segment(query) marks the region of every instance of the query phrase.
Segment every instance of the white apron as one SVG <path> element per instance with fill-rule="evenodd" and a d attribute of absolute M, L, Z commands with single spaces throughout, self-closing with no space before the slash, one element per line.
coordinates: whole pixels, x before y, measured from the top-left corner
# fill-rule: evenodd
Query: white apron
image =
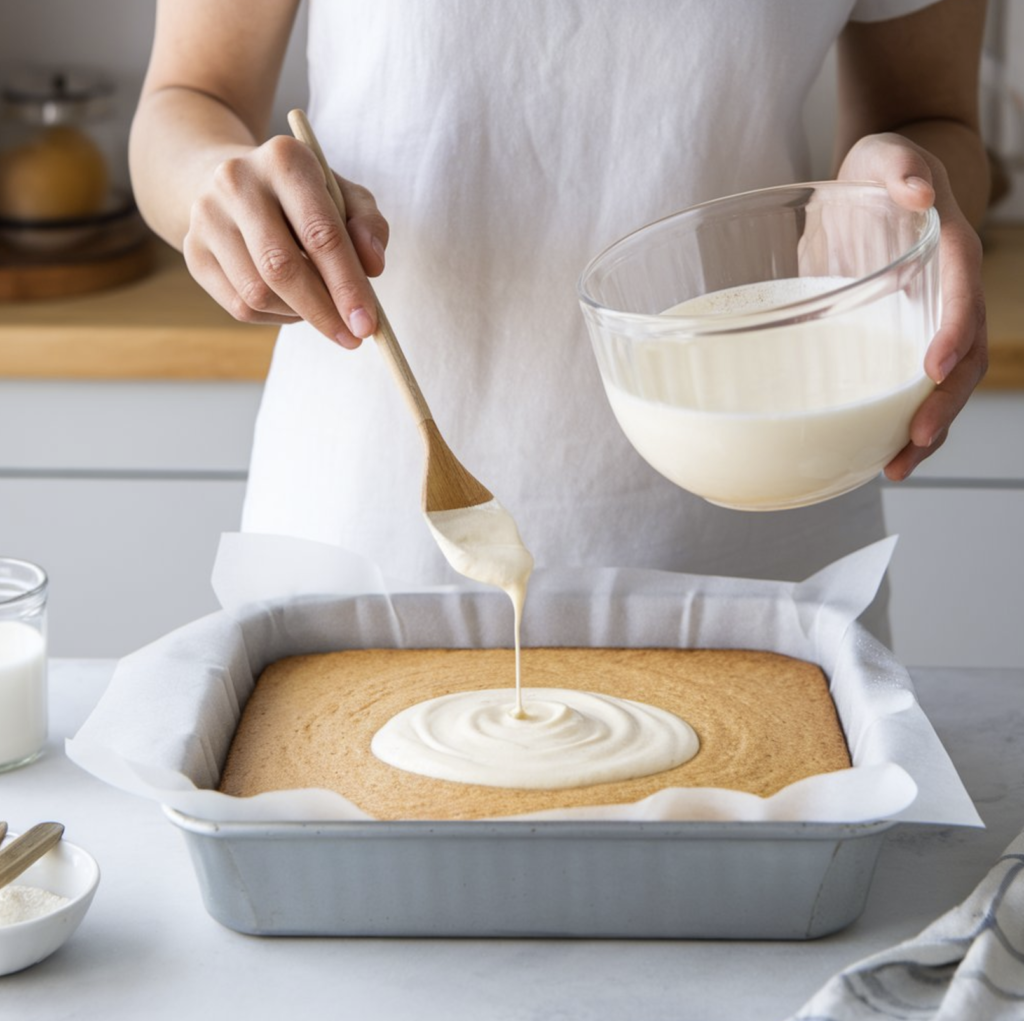
<path fill-rule="evenodd" d="M 577 302 L 576 282 L 587 261 L 624 233 L 696 202 L 743 190 L 806 179 L 809 164 L 802 129 L 802 104 L 835 37 L 852 13 L 868 18 L 894 16 L 924 5 L 926 0 L 808 0 L 311 0 L 309 31 L 312 123 L 335 170 L 371 189 L 392 227 L 386 270 L 375 286 L 443 434 L 457 456 L 512 513 L 539 565 L 635 566 L 724 575 L 797 579 L 885 534 L 877 485 L 815 507 L 772 514 L 715 508 L 661 478 L 627 443 L 608 408 Z M 337 544 L 372 558 L 395 581 L 434 583 L 455 581 L 419 512 L 423 458 L 419 436 L 372 341 L 348 353 L 301 324 L 281 330 L 258 421 L 242 527 L 245 531 L 292 535 Z"/>

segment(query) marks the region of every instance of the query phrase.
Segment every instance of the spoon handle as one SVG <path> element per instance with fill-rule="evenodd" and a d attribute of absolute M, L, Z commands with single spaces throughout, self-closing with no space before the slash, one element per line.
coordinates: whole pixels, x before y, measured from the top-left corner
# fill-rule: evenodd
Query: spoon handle
<path fill-rule="evenodd" d="M 60 841 L 65 830 L 62 824 L 51 822 L 44 822 L 36 825 L 15 839 L 0 851 L 0 888 L 11 882 Z"/>
<path fill-rule="evenodd" d="M 386 316 L 379 302 L 375 297 L 378 327 L 373 336 L 402 392 L 410 411 L 419 426 L 433 418 L 425 399 Z M 340 188 L 309 122 L 302 109 L 293 109 L 288 115 L 288 121 L 294 136 L 308 146 L 316 156 L 325 176 L 327 188 L 343 221 L 347 220 L 346 206 Z"/>

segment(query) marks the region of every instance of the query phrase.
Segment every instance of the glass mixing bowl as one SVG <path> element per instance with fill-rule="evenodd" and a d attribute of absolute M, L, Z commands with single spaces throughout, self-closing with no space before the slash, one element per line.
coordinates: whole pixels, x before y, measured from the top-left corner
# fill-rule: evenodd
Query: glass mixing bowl
<path fill-rule="evenodd" d="M 586 266 L 579 283 L 579 298 L 608 399 L 621 428 L 639 453 L 669 480 L 711 502 L 735 509 L 774 510 L 803 506 L 835 497 L 872 479 L 908 441 L 910 419 L 932 388 L 922 361 L 939 322 L 938 217 L 934 210 L 912 211 L 896 205 L 881 185 L 832 181 L 769 188 L 704 203 L 645 226 L 612 245 Z"/>

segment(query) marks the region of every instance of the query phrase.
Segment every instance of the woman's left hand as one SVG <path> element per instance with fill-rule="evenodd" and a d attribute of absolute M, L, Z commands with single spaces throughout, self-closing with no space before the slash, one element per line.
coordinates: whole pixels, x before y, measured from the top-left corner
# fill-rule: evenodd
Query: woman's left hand
<path fill-rule="evenodd" d="M 934 205 L 940 217 L 941 230 L 939 251 L 942 300 L 941 324 L 926 353 L 924 368 L 936 386 L 911 421 L 910 442 L 887 465 L 884 472 L 890 480 L 901 481 L 943 444 L 951 424 L 986 372 L 988 361 L 985 303 L 981 278 L 981 241 L 955 200 L 942 162 L 902 135 L 887 133 L 867 136 L 853 145 L 843 162 L 838 175 L 839 179 L 881 182 L 895 201 L 908 208 L 922 210 Z"/>

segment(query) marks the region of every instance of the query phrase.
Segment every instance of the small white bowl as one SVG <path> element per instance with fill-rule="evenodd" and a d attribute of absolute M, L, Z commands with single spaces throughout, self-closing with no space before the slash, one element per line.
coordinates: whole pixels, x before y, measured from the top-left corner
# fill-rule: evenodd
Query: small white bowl
<path fill-rule="evenodd" d="M 96 861 L 80 847 L 63 840 L 14 880 L 13 885 L 34 886 L 68 898 L 68 902 L 46 915 L 22 922 L 0 926 L 0 975 L 6 975 L 26 968 L 46 958 L 60 947 L 74 933 L 88 910 L 99 882 L 100 872 Z M 5 845 L 16 835 L 8 834 Z"/>

